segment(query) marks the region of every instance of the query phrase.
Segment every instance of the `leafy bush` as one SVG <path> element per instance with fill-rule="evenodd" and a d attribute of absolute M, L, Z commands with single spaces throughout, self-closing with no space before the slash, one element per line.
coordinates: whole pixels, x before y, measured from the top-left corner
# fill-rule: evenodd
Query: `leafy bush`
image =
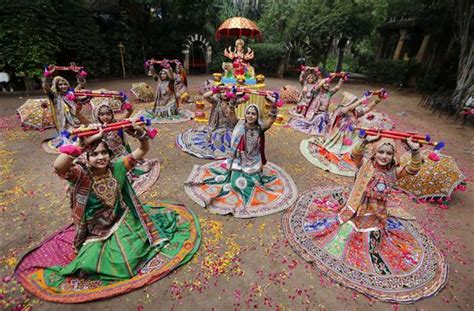
<path fill-rule="evenodd" d="M 223 71 L 222 68 L 222 63 L 226 61 L 227 61 L 223 54 L 223 51 L 213 51 L 212 59 L 209 65 L 209 70 L 213 73 L 219 73 Z"/>
<path fill-rule="evenodd" d="M 404 80 L 408 70 L 412 69 L 408 64 L 408 62 L 402 60 L 382 59 L 383 60 L 359 61 L 359 66 L 356 68 L 358 72 L 363 74 L 369 77 L 369 79 L 375 82 L 389 83 L 393 84 L 395 83 L 399 83 Z"/>
<path fill-rule="evenodd" d="M 358 66 L 355 59 L 350 55 L 345 54 L 343 60 L 342 71 L 349 72 L 358 72 Z M 335 69 L 337 61 L 337 56 L 333 55 L 330 55 L 326 61 L 326 66 L 327 67 L 323 68 L 326 72 L 333 72 Z M 322 68 L 322 64 L 318 65 Z"/>
<path fill-rule="evenodd" d="M 256 74 L 263 73 L 269 73 L 274 74 L 277 72 L 283 53 L 284 49 L 282 45 L 277 43 L 255 43 L 250 45 L 253 50 L 255 54 L 255 58 L 252 64 L 255 68 Z"/>

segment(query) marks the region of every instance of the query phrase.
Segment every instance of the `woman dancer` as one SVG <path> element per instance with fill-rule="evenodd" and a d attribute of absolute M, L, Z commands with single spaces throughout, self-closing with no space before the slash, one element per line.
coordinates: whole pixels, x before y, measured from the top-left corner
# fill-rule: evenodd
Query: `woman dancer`
<path fill-rule="evenodd" d="M 52 77 L 56 71 L 54 66 L 48 70 L 50 75 L 43 80 L 43 90 L 50 99 L 54 121 L 57 132 L 57 136 L 53 138 L 43 141 L 42 146 L 45 151 L 49 153 L 58 153 L 57 148 L 66 143 L 69 143 L 66 138 L 61 135 L 61 132 L 65 130 L 70 130 L 78 127 L 82 124 L 88 124 L 86 119 L 80 113 L 82 106 L 66 95 L 70 88 L 69 82 L 64 78 L 60 76 Z M 83 89 L 86 82 L 85 77 L 78 74 L 76 77 L 78 83 L 75 90 Z"/>
<path fill-rule="evenodd" d="M 367 104 L 368 100 L 374 95 L 372 93 L 368 94 L 360 99 L 350 93 L 345 93 L 342 102 L 333 113 L 327 127 L 327 132 L 324 139 L 317 137 L 301 141 L 300 149 L 304 156 L 312 163 L 320 168 L 342 176 L 354 176 L 357 169 L 350 157 L 350 152 L 356 140 L 358 140 L 355 128 L 359 118 L 373 110 L 386 96 L 386 93 L 380 92 L 377 98 Z"/>
<path fill-rule="evenodd" d="M 418 144 L 409 139 L 406 143 L 411 151 L 411 160 L 407 165 L 399 166 L 397 159 L 397 148 L 394 141 L 386 138 L 380 139 L 380 135 L 360 141 L 353 149 L 351 155 L 354 162 L 359 169 L 355 182 L 351 191 L 341 187 L 320 189 L 302 195 L 294 207 L 286 212 L 283 218 L 284 231 L 293 248 L 306 260 L 313 263 L 321 271 L 337 282 L 354 289 L 364 294 L 387 302 L 402 303 L 410 303 L 435 294 L 446 284 L 448 270 L 443 255 L 434 245 L 429 236 L 412 221 L 405 220 L 394 216 L 399 208 L 393 208 L 394 196 L 391 189 L 397 179 L 417 173 L 422 164 Z M 371 153 L 364 157 L 367 143 L 372 143 Z"/>
<path fill-rule="evenodd" d="M 342 86 L 347 76 L 343 73 L 336 87 L 330 88 L 330 83 L 333 78 L 321 79 L 316 85 L 315 75 L 308 75 L 308 82 L 303 88 L 300 101 L 298 104 L 297 111 L 301 113 L 301 115 L 290 119 L 288 123 L 290 127 L 307 134 L 321 136 L 325 135 L 329 119 L 329 115 L 328 110 L 331 98 Z"/>
<path fill-rule="evenodd" d="M 54 166 L 56 173 L 70 183 L 71 202 L 74 224 L 61 230 L 23 257 L 16 269 L 16 274 L 23 286 L 29 291 L 43 299 L 63 303 L 74 303 L 105 298 L 124 293 L 156 281 L 174 269 L 190 260 L 200 244 L 200 233 L 198 221 L 192 212 L 182 205 L 164 204 L 154 207 L 142 204 L 126 176 L 136 163 L 144 158 L 149 149 L 149 142 L 146 131 L 142 127 L 134 126 L 139 142 L 139 147 L 127 156 L 111 161 L 112 152 L 104 140 L 99 140 L 84 148 L 87 163 L 75 163 L 74 159 L 82 153 L 84 149 L 71 145 L 63 146 Z"/>
<path fill-rule="evenodd" d="M 267 96 L 266 100 L 272 105 L 267 119 L 263 120 L 257 105 L 249 105 L 245 111 L 245 119 L 239 121 L 233 130 L 231 142 L 231 156 L 224 161 L 217 161 L 201 166 L 195 165 L 185 184 L 185 189 L 187 193 L 195 202 L 211 211 L 222 215 L 232 213 L 235 217 L 242 218 L 257 217 L 271 214 L 288 208 L 295 201 L 297 194 L 297 189 L 292 179 L 283 169 L 272 163 L 267 162 L 265 154 L 265 133 L 273 124 L 277 115 L 277 108 L 275 104 L 275 98 Z"/>
<path fill-rule="evenodd" d="M 160 165 L 157 159 L 142 159 L 136 163 L 135 167 L 127 174 L 131 180 L 135 191 L 139 196 L 151 188 L 158 178 L 160 173 Z M 131 136 L 136 136 L 135 131 L 129 129 L 105 132 L 98 132 L 100 133 L 84 138 L 86 144 L 90 144 L 101 139 L 105 141 L 112 153 L 111 161 L 130 154 L 131 150 L 125 136 L 125 132 Z M 100 128 L 101 126 L 116 122 L 115 116 L 113 111 L 107 99 L 101 102 L 97 105 L 93 106 L 92 114 L 94 126 Z M 126 112 L 123 117 L 123 119 L 129 118 L 133 111 L 131 104 L 124 104 L 123 107 Z"/>
<path fill-rule="evenodd" d="M 182 64 L 178 61 L 177 61 L 175 66 L 174 75 L 174 79 L 175 83 L 174 88 L 176 92 L 176 96 L 180 105 L 189 101 L 189 94 L 187 90 L 187 79 L 185 70 Z"/>
<path fill-rule="evenodd" d="M 184 151 L 197 157 L 209 159 L 222 159 L 231 155 L 231 140 L 232 132 L 238 120 L 235 114 L 236 107 L 242 103 L 247 102 L 249 98 L 248 94 L 228 92 L 221 92 L 217 86 L 210 91 L 203 94 L 203 96 L 212 106 L 210 114 L 209 121 L 207 126 L 202 126 L 196 129 L 189 129 L 179 134 L 176 141 L 177 146 Z"/>
<path fill-rule="evenodd" d="M 141 111 L 135 115 L 143 115 L 147 118 L 151 119 L 153 123 L 176 123 L 188 121 L 192 119 L 193 113 L 186 109 L 179 109 L 179 102 L 175 87 L 175 75 L 172 70 L 171 65 L 167 62 L 161 62 L 163 67 L 157 75 L 153 64 L 149 68 L 149 73 L 157 82 L 156 92 L 153 109 L 145 112 Z"/>

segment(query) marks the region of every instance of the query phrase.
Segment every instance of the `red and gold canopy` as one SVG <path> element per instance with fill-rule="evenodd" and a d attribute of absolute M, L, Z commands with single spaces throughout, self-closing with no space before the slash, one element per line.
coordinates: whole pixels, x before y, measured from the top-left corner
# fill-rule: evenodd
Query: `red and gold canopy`
<path fill-rule="evenodd" d="M 219 40 L 226 37 L 240 37 L 244 36 L 257 39 L 261 41 L 263 37 L 262 33 L 256 24 L 252 21 L 246 18 L 240 17 L 233 17 L 224 21 L 219 27 L 216 32 L 216 39 Z"/>

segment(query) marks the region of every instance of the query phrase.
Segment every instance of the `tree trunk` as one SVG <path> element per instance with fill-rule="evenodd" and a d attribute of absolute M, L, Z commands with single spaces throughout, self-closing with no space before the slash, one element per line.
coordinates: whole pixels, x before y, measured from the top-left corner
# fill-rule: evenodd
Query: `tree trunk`
<path fill-rule="evenodd" d="M 474 53 L 473 48 L 474 46 L 471 40 L 468 47 L 461 47 L 461 53 L 459 62 L 458 67 L 457 79 L 456 84 L 456 88 L 453 94 L 452 103 L 456 109 L 461 109 L 467 99 L 474 90 L 474 86 L 473 85 L 474 81 L 473 77 L 474 73 Z"/>
<path fill-rule="evenodd" d="M 27 91 L 29 91 L 33 89 L 33 82 L 31 78 L 27 76 L 23 77 L 23 79 L 26 92 Z"/>
<path fill-rule="evenodd" d="M 345 49 L 347 42 L 347 38 L 343 37 L 339 40 L 337 47 L 338 49 L 337 59 L 335 68 L 335 72 L 341 72 L 343 64 L 343 60 Z"/>
<path fill-rule="evenodd" d="M 473 84 L 474 66 L 474 47 L 472 35 L 470 30 L 471 26 L 472 15 L 474 10 L 474 4 L 471 4 L 470 0 L 459 0 L 457 2 L 456 13 L 457 31 L 456 35 L 460 45 L 460 50 L 457 76 L 456 87 L 452 97 L 452 104 L 456 109 L 460 110 L 474 89 Z"/>
<path fill-rule="evenodd" d="M 331 46 L 332 45 L 328 44 L 325 50 L 323 58 L 323 68 L 325 68 L 327 70 L 326 66 L 327 60 Z"/>

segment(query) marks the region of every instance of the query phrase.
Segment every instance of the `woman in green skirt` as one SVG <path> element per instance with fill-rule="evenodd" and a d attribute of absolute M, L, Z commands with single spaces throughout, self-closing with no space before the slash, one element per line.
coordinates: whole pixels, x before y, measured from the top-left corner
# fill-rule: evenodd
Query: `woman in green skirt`
<path fill-rule="evenodd" d="M 142 127 L 134 126 L 139 142 L 139 147 L 130 154 L 113 162 L 110 161 L 112 153 L 105 141 L 99 140 L 83 149 L 72 145 L 61 147 L 61 153 L 54 163 L 55 172 L 70 183 L 71 204 L 74 226 L 62 230 L 24 257 L 17 268 L 19 279 L 26 288 L 38 296 L 47 300 L 62 302 L 77 302 L 103 298 L 119 294 L 150 283 L 164 276 L 174 268 L 188 261 L 198 248 L 200 241 L 200 232 L 197 218 L 183 206 L 164 203 L 157 207 L 146 206 L 140 202 L 127 178 L 127 172 L 133 168 L 136 162 L 144 158 L 149 149 L 149 142 L 147 133 Z M 86 154 L 86 164 L 74 161 L 84 150 Z"/>

